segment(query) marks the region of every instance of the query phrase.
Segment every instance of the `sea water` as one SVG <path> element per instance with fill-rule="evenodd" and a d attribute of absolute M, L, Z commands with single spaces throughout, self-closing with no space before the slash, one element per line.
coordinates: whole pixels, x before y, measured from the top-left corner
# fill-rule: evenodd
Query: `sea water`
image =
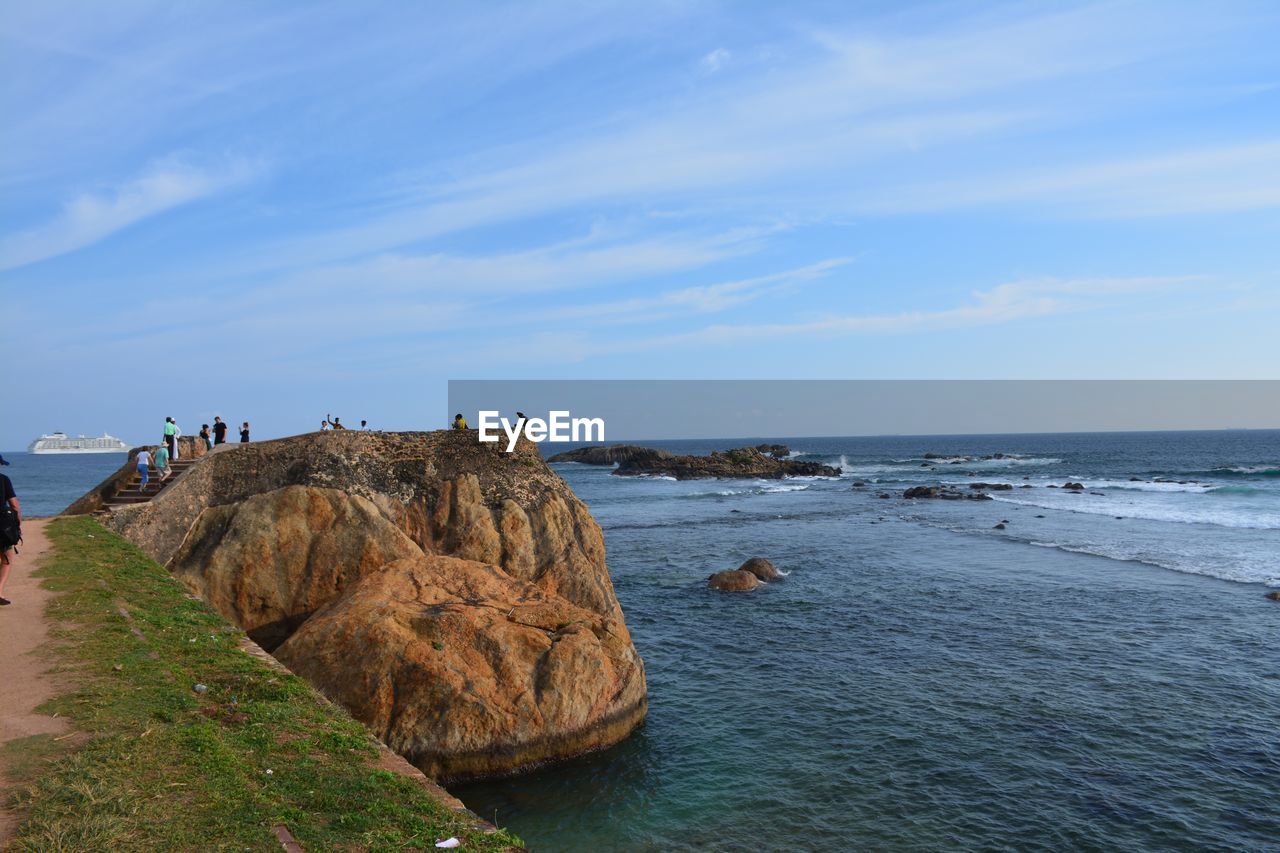
<path fill-rule="evenodd" d="M 739 481 L 617 477 L 607 468 L 570 463 L 553 466 L 587 504 L 604 530 L 610 571 L 635 642 L 647 665 L 651 711 L 644 726 L 618 747 L 518 777 L 453 788 L 472 810 L 522 835 L 535 850 L 807 850 L 912 849 L 1277 850 L 1280 843 L 1280 605 L 1263 594 L 1280 583 L 1280 431 L 1232 432 L 816 439 L 783 439 L 798 458 L 843 466 L 841 478 Z M 706 576 L 756 555 L 770 558 L 789 576 L 750 594 L 708 591 Z M 990 501 L 903 500 L 910 485 L 1010 483 Z M 677 452 L 703 453 L 760 441 L 647 442 Z M 1053 487 L 1082 481 L 1083 495 Z"/>
<path fill-rule="evenodd" d="M 562 463 L 553 467 L 587 503 L 604 530 L 611 575 L 636 645 L 646 661 L 651 709 L 645 725 L 619 746 L 525 775 L 453 788 L 474 811 L 515 831 L 539 851 L 913 849 L 1276 850 L 1280 842 L 1280 606 L 1263 595 L 1280 584 L 1280 431 L 999 436 L 785 439 L 798 458 L 841 465 L 840 479 L 685 481 L 611 476 L 611 468 Z M 54 514 L 121 465 L 124 457 L 4 455 L 28 516 Z M 706 590 L 706 576 L 756 555 L 771 558 L 789 576 L 750 594 Z M 900 494 L 914 484 L 1010 483 L 993 501 L 903 500 Z M 696 454 L 761 440 L 645 443 Z M 1084 482 L 1083 495 L 1050 487 Z"/>

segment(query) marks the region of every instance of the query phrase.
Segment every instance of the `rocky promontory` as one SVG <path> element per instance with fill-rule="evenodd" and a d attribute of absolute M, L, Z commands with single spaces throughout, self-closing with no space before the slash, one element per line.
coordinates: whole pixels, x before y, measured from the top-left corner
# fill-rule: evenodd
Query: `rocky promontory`
<path fill-rule="evenodd" d="M 685 455 L 654 459 L 636 459 L 622 463 L 611 473 L 622 476 L 669 476 L 678 480 L 720 478 L 744 478 L 777 479 L 790 476 L 813 476 L 838 477 L 842 469 L 819 463 L 778 458 L 771 453 L 767 454 L 755 447 L 745 447 L 701 456 Z"/>
<path fill-rule="evenodd" d="M 430 774 L 446 781 L 504 774 L 616 743 L 640 723 L 648 710 L 644 666 L 631 641 L 605 565 L 603 535 L 585 507 L 524 439 L 511 455 L 478 440 L 474 429 L 425 433 L 330 432 L 217 448 L 149 503 L 115 509 L 103 522 L 135 543 L 273 654 L 368 725 L 378 737 Z"/>

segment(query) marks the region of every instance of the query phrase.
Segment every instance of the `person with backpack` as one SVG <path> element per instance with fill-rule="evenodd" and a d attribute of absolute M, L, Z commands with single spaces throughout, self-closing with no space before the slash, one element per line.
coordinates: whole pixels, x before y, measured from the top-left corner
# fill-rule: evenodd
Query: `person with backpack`
<path fill-rule="evenodd" d="M 10 551 L 16 552 L 16 546 L 21 540 L 21 507 L 11 481 L 7 475 L 0 474 L 0 607 L 11 603 L 3 594 L 4 586 L 9 576 L 11 565 Z"/>

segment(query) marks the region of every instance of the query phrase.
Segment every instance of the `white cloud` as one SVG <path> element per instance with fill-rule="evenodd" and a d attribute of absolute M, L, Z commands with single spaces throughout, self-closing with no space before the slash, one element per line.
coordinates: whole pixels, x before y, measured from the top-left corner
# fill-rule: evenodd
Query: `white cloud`
<path fill-rule="evenodd" d="M 718 48 L 706 54 L 699 62 L 703 70 L 713 74 L 721 70 L 731 60 L 731 52 L 724 48 Z"/>
<path fill-rule="evenodd" d="M 7 236 L 0 243 L 0 270 L 15 268 L 81 249 L 135 223 L 168 210 L 217 193 L 243 183 L 255 174 L 256 169 L 246 161 L 235 161 L 214 169 L 204 169 L 173 162 L 158 164 L 139 177 L 127 183 L 103 191 L 83 193 L 67 203 L 60 215 L 45 224 Z"/>

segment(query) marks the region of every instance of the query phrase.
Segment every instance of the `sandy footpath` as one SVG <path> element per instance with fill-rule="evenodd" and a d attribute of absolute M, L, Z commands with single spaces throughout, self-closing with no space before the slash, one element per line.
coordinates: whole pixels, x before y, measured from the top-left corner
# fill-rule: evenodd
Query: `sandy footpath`
<path fill-rule="evenodd" d="M 47 673 L 50 664 L 38 651 L 48 641 L 49 627 L 44 614 L 45 606 L 52 593 L 42 588 L 32 573 L 50 546 L 44 532 L 47 519 L 30 519 L 23 522 L 24 541 L 19 547 L 20 553 L 10 555 L 13 563 L 5 594 L 12 604 L 0 608 L 0 701 L 0 746 L 12 740 L 38 734 L 64 734 L 68 728 L 65 720 L 36 713 L 35 708 L 55 694 L 55 682 Z M 13 829 L 14 818 L 6 808 L 8 789 L 0 799 L 0 849 L 4 846 Z"/>

